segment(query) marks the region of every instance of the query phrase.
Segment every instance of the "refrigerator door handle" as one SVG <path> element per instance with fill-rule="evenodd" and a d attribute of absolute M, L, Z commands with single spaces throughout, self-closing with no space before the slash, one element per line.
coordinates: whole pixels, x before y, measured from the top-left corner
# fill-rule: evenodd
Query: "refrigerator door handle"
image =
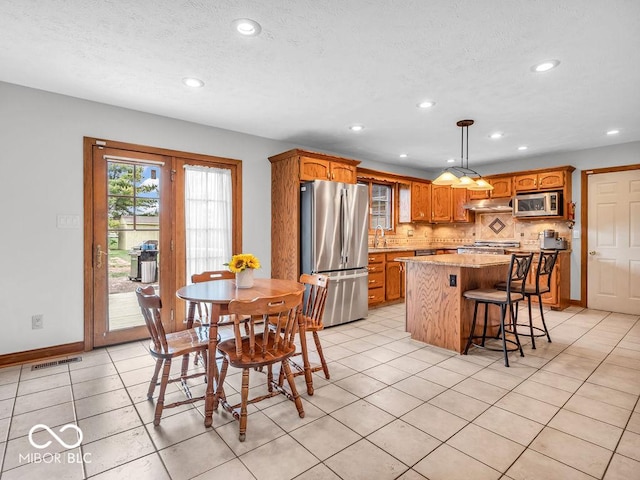
<path fill-rule="evenodd" d="M 333 274 L 331 273 L 325 274 L 329 276 L 330 281 L 334 281 L 338 282 L 342 281 L 355 279 L 357 278 L 368 277 L 369 274 L 367 270 L 361 270 L 353 273 L 345 274 L 339 273 L 341 274 Z"/>
<path fill-rule="evenodd" d="M 347 189 L 341 189 L 340 221 L 341 235 L 341 264 L 346 264 L 347 263 L 349 251 L 348 250 L 350 234 L 349 227 L 350 229 L 348 206 Z"/>

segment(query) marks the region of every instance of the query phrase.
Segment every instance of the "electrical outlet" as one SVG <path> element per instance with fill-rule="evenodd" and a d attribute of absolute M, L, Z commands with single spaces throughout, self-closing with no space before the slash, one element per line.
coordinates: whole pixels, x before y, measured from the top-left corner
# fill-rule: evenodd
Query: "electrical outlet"
<path fill-rule="evenodd" d="M 32 316 L 32 329 L 43 329 L 43 314 L 37 314 Z"/>
<path fill-rule="evenodd" d="M 453 287 L 457 286 L 457 276 L 455 275 L 449 275 L 449 286 Z"/>

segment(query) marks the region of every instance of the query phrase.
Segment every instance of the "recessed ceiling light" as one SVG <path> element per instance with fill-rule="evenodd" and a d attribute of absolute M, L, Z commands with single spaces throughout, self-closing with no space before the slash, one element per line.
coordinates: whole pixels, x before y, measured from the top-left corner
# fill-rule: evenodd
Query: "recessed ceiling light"
<path fill-rule="evenodd" d="M 429 101 L 425 101 L 421 102 L 418 104 L 417 105 L 418 108 L 425 109 L 433 107 L 435 104 L 435 102 L 433 101 L 427 100 Z"/>
<path fill-rule="evenodd" d="M 493 139 L 497 139 L 502 138 L 504 134 L 501 132 L 495 132 L 491 134 L 490 133 L 490 138 Z"/>
<path fill-rule="evenodd" d="M 349 125 L 349 129 L 355 132 L 358 132 L 363 130 L 364 128 L 364 126 L 359 124 L 355 124 L 350 126 Z"/>
<path fill-rule="evenodd" d="M 233 28 L 239 33 L 244 36 L 256 36 L 260 34 L 261 30 L 261 25 L 257 22 L 251 19 L 241 18 L 242 19 L 237 19 L 232 22 Z"/>
<path fill-rule="evenodd" d="M 456 160 L 453 158 L 451 158 L 447 160 L 447 163 L 454 163 Z"/>
<path fill-rule="evenodd" d="M 542 62 L 531 67 L 532 72 L 541 73 L 546 72 L 558 66 L 560 62 L 559 60 L 547 60 L 543 62 Z"/>
<path fill-rule="evenodd" d="M 523 151 L 528 149 L 528 147 L 524 145 L 523 146 L 519 146 L 518 149 L 518 150 Z"/>
<path fill-rule="evenodd" d="M 605 133 L 608 135 L 617 135 L 619 132 L 619 130 L 615 129 L 611 130 L 610 130 Z"/>
<path fill-rule="evenodd" d="M 403 153 L 398 156 L 401 158 L 407 158 L 408 156 L 408 154 L 404 153 Z"/>
<path fill-rule="evenodd" d="M 183 84 L 189 87 L 194 88 L 199 88 L 203 86 L 204 86 L 204 82 L 201 80 L 197 78 L 193 77 L 187 77 L 183 78 Z"/>

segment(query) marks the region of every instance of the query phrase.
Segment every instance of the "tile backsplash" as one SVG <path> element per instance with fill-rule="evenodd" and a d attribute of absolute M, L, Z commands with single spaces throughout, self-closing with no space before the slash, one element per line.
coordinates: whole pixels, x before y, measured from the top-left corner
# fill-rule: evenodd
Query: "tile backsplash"
<path fill-rule="evenodd" d="M 558 236 L 567 240 L 569 249 L 572 238 L 571 232 L 566 221 L 532 220 L 517 220 L 509 213 L 480 213 L 476 215 L 475 223 L 465 224 L 449 224 L 425 225 L 417 223 L 397 225 L 396 235 L 388 235 L 384 237 L 387 246 L 393 247 L 400 246 L 436 246 L 440 244 L 470 244 L 478 240 L 491 241 L 505 241 L 510 240 L 519 242 L 522 247 L 528 246 L 535 247 L 539 245 L 539 233 L 546 229 L 552 229 L 558 232 Z M 373 245 L 373 236 L 369 235 L 369 244 Z M 379 245 L 383 245 L 382 240 Z"/>

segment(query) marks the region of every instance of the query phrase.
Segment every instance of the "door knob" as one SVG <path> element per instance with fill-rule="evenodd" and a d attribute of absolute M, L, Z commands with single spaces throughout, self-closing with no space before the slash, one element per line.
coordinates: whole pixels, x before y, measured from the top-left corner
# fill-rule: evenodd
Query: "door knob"
<path fill-rule="evenodd" d="M 596 255 L 596 251 L 591 251 L 590 250 L 589 255 Z"/>

